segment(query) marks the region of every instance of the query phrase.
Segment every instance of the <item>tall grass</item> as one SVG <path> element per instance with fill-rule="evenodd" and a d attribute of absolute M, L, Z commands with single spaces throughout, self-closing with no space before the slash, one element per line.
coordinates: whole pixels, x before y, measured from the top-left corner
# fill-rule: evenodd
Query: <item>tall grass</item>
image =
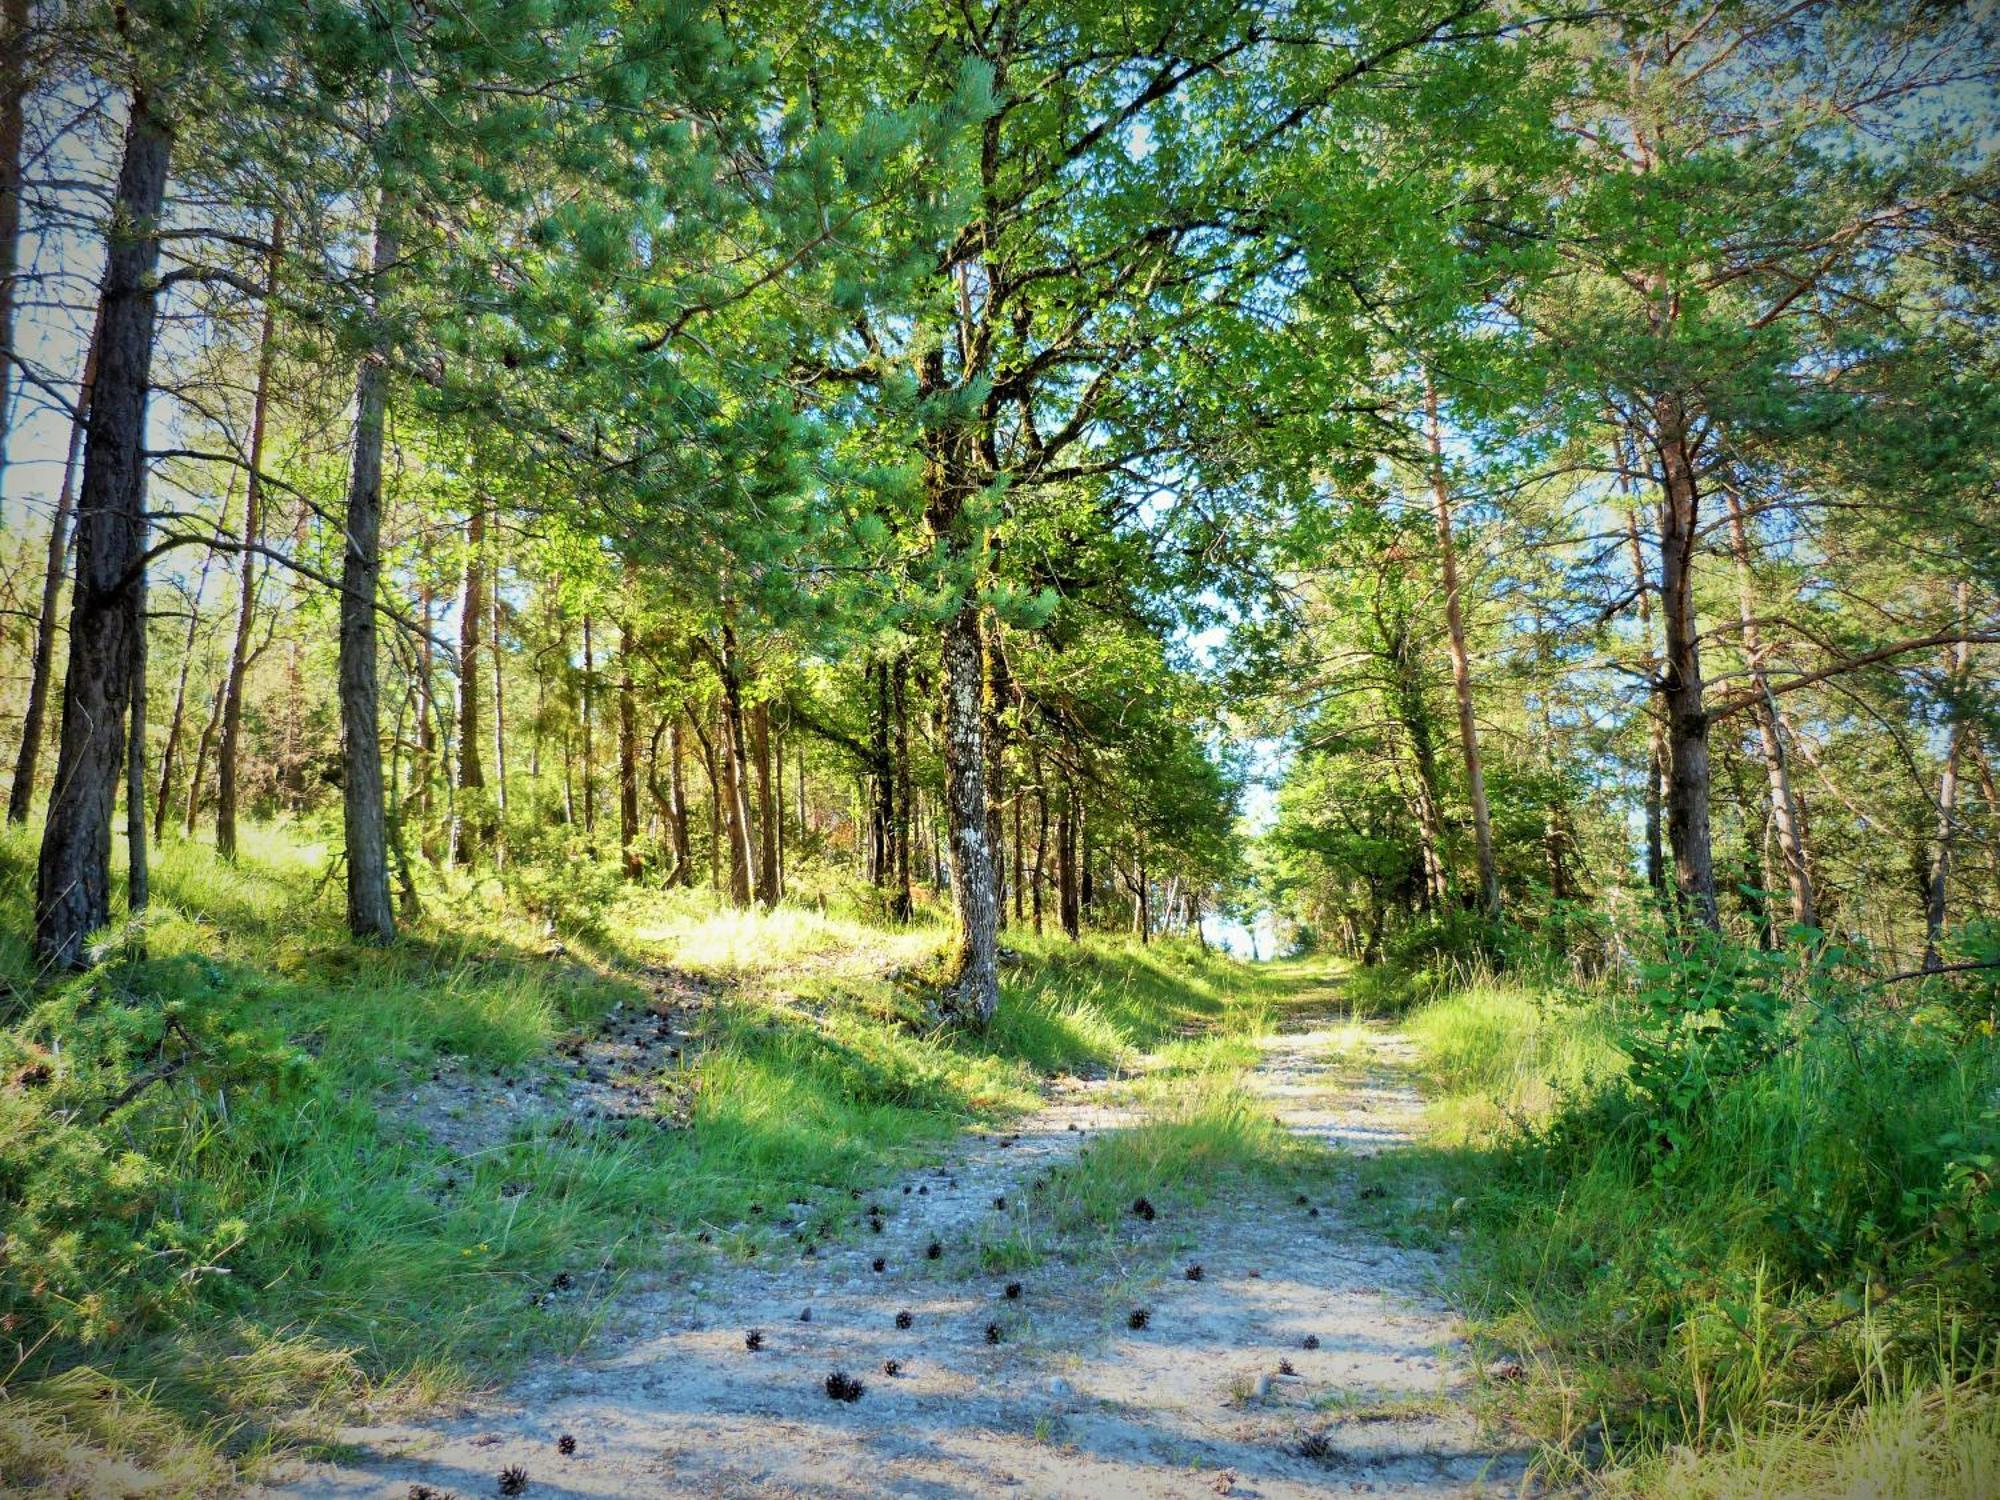
<path fill-rule="evenodd" d="M 1992 1355 L 2000 1324 L 1999 1208 L 1987 1163 L 2000 1143 L 2000 1048 L 1969 1010 L 1847 1006 L 1836 1021 L 1808 1007 L 1788 1021 L 1783 1044 L 1757 1066 L 1699 1080 L 1689 1114 L 1664 1135 L 1657 1104 L 1627 1087 L 1621 1041 L 1632 1022 L 1623 999 L 1486 981 L 1431 1001 L 1408 1020 L 1434 1089 L 1435 1161 L 1463 1197 L 1466 1289 L 1490 1341 L 1524 1354 L 1531 1378 L 1508 1399 L 1551 1440 L 1555 1469 L 1611 1451 L 1614 1491 L 1633 1494 L 1929 1494 L 1891 1472 L 1933 1458 L 1974 1484 L 1995 1464 Z M 1790 1483 L 1825 1482 L 1829 1489 L 1757 1488 L 1760 1467 Z M 1885 1488 L 1838 1488 L 1850 1470 Z"/>

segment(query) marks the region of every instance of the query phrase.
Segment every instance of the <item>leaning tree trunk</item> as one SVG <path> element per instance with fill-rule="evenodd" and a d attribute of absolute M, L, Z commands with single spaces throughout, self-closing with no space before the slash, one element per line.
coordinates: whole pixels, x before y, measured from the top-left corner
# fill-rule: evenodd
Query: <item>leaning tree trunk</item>
<path fill-rule="evenodd" d="M 1426 372 L 1425 397 L 1437 529 L 1447 625 L 1447 641 L 1451 662 L 1462 752 L 1475 835 L 1477 865 L 1482 907 L 1488 919 L 1496 920 L 1502 915 L 1502 902 L 1476 718 L 1458 572 L 1451 498 L 1444 467 L 1441 431 L 1435 387 Z"/>
<path fill-rule="evenodd" d="M 233 859 L 237 846 L 238 772 L 240 762 L 243 693 L 257 602 L 257 549 L 261 543 L 263 524 L 263 472 L 269 401 L 275 355 L 276 292 L 283 250 L 283 218 L 274 214 L 267 265 L 267 295 L 260 332 L 258 364 L 251 419 L 245 511 L 238 578 L 239 592 L 236 626 L 223 689 L 221 731 L 217 770 L 216 846 L 224 859 Z"/>
<path fill-rule="evenodd" d="M 87 428 L 102 328 L 101 307 L 86 355 L 55 512 L 52 518 L 27 700 L 13 782 L 11 786 L 6 820 L 13 825 L 27 822 L 43 739 L 60 603 L 78 470 Z"/>
<path fill-rule="evenodd" d="M 1731 526 L 1732 549 L 1737 573 L 1742 646 L 1758 701 L 1751 705 L 1768 783 L 1771 820 L 1790 894 L 1792 923 L 1805 928 L 1818 927 L 1818 917 L 1807 857 L 1802 812 L 1792 786 L 1779 718 L 1766 678 L 1761 634 L 1757 620 L 1747 532 L 1741 500 L 1734 488 L 1725 488 Z"/>
<path fill-rule="evenodd" d="M 1715 932 L 1720 928 L 1711 842 L 1709 720 L 1705 705 L 1693 592 L 1694 561 L 1699 543 L 1699 492 L 1686 414 L 1678 395 L 1659 399 L 1656 440 L 1662 467 L 1660 598 L 1666 651 L 1657 688 L 1665 712 L 1668 764 L 1667 835 L 1674 859 L 1678 898 L 1686 914 Z"/>
<path fill-rule="evenodd" d="M 168 172 L 172 136 L 143 92 L 132 93 L 102 285 L 98 366 L 92 392 L 78 507 L 76 578 L 56 775 L 39 856 L 35 914 L 35 945 L 38 958 L 52 968 L 75 968 L 87 963 L 87 936 L 109 922 L 111 821 L 126 750 L 125 731 L 142 644 L 145 517 L 145 427 L 157 314 L 158 223 Z"/>
<path fill-rule="evenodd" d="M 361 359 L 357 377 L 352 458 L 345 516 L 339 631 L 338 681 L 342 726 L 343 815 L 347 878 L 347 914 L 350 933 L 365 940 L 390 941 L 396 936 L 389 882 L 386 821 L 379 724 L 376 602 L 381 573 L 382 477 L 388 383 L 388 351 L 385 339 Z M 374 303 L 378 315 L 385 299 L 387 275 L 397 256 L 397 239 L 390 221 L 392 207 L 386 196 L 379 209 L 373 251 Z"/>

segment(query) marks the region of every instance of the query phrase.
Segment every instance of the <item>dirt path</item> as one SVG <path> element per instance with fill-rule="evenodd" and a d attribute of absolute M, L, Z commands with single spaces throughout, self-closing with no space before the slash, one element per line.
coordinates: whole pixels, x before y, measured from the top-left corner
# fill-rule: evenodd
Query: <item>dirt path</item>
<path fill-rule="evenodd" d="M 885 1226 L 810 1258 L 709 1264 L 620 1308 L 619 1328 L 583 1360 L 538 1368 L 499 1395 L 442 1422 L 349 1429 L 350 1460 L 314 1468 L 274 1493 L 310 1500 L 416 1494 L 492 1495 L 503 1467 L 525 1468 L 531 1496 L 1063 1497 L 1312 1496 L 1346 1493 L 1435 1496 L 1512 1492 L 1523 1465 L 1482 1436 L 1466 1405 L 1450 1314 L 1424 1291 L 1435 1257 L 1374 1243 L 1343 1221 L 1340 1188 L 1317 1214 L 1275 1186 L 1220 1189 L 1198 1211 L 1174 1212 L 1071 1265 L 1055 1254 L 1018 1273 L 981 1269 L 980 1247 L 993 1257 L 996 1196 L 1019 1200 L 1034 1179 L 1099 1135 L 1135 1123 L 1110 1084 L 1067 1091 L 1010 1136 L 976 1139 L 950 1164 L 873 1194 Z M 1334 1152 L 1371 1153 L 1408 1140 L 1421 1108 L 1392 1035 L 1308 1021 L 1269 1037 L 1247 1086 L 1291 1131 Z M 859 1401 L 831 1401 L 823 1383 L 838 1368 L 866 1383 Z M 1127 1326 L 1135 1306 L 1151 1312 L 1143 1330 Z M 763 1330 L 762 1350 L 745 1349 L 750 1328 Z"/>

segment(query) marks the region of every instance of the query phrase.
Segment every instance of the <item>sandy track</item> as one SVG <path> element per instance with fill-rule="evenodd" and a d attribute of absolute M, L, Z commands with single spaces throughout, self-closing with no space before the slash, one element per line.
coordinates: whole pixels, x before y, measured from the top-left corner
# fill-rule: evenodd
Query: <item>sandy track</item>
<path fill-rule="evenodd" d="M 1449 1311 L 1424 1292 L 1436 1259 L 1373 1241 L 1345 1221 L 1333 1194 L 1316 1217 L 1278 1188 L 1248 1184 L 1218 1192 L 1196 1212 L 1174 1210 L 1069 1263 L 1058 1253 L 1019 1273 L 981 1270 L 976 1247 L 1003 1232 L 996 1196 L 1018 1205 L 1034 1179 L 1102 1133 L 1133 1124 L 1110 1085 L 1084 1085 L 1059 1095 L 1011 1136 L 975 1138 L 947 1165 L 883 1189 L 854 1208 L 882 1207 L 885 1227 L 807 1258 L 769 1256 L 743 1264 L 713 1262 L 622 1305 L 614 1331 L 581 1360 L 544 1365 L 453 1417 L 345 1430 L 347 1461 L 315 1466 L 269 1492 L 306 1500 L 408 1495 L 415 1484 L 465 1497 L 493 1495 L 502 1467 L 524 1467 L 530 1496 L 1063 1497 L 1320 1496 L 1351 1493 L 1439 1497 L 1513 1492 L 1524 1463 L 1477 1430 Z M 1311 1024 L 1268 1037 L 1248 1087 L 1289 1129 L 1332 1152 L 1373 1153 L 1408 1141 L 1421 1108 L 1393 1036 Z M 866 1394 L 853 1404 L 830 1401 L 822 1384 L 834 1368 L 864 1380 Z M 1152 1315 L 1145 1329 L 1128 1327 L 1129 1310 L 1142 1304 Z M 764 1330 L 765 1348 L 745 1350 L 747 1328 Z M 1304 1457 L 1299 1444 L 1321 1434 L 1324 1450 Z M 574 1454 L 559 1454 L 559 1435 L 574 1435 Z"/>

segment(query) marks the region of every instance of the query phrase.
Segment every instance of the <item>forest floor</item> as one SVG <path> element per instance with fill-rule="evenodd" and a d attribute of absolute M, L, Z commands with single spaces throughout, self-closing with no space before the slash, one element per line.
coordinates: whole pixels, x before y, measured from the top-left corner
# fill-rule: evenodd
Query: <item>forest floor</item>
<path fill-rule="evenodd" d="M 1057 1079 L 1039 1108 L 1005 1128 L 968 1134 L 935 1163 L 851 1197 L 852 1214 L 833 1236 L 761 1255 L 684 1258 L 613 1299 L 594 1342 L 575 1357 L 528 1364 L 498 1392 L 426 1415 L 390 1414 L 342 1430 L 322 1461 L 276 1476 L 266 1493 L 329 1500 L 354 1496 L 491 1495 L 503 1469 L 524 1470 L 531 1496 L 1193 1496 L 1454 1495 L 1516 1491 L 1528 1464 L 1525 1447 L 1484 1429 L 1471 1402 L 1476 1379 L 1452 1315 L 1435 1294 L 1444 1251 L 1393 1246 L 1362 1223 L 1380 1218 L 1382 1192 L 1422 1191 L 1421 1179 L 1377 1172 L 1360 1188 L 1352 1164 L 1411 1143 L 1422 1111 L 1406 1046 L 1391 1032 L 1344 1019 L 1336 981 L 1307 972 L 1272 1002 L 1221 1090 L 1173 1074 L 1168 1047 L 1115 1077 Z M 1242 1132 L 1254 1121 L 1264 1160 L 1230 1160 L 1148 1191 L 1148 1166 L 1202 1154 L 1205 1132 Z M 841 1370 L 866 1387 L 857 1401 L 830 1400 L 826 1378 Z M 769 1213 L 772 1232 L 805 1220 L 801 1205 Z M 1106 1193 L 1120 1196 L 1116 1231 L 1102 1231 Z"/>

